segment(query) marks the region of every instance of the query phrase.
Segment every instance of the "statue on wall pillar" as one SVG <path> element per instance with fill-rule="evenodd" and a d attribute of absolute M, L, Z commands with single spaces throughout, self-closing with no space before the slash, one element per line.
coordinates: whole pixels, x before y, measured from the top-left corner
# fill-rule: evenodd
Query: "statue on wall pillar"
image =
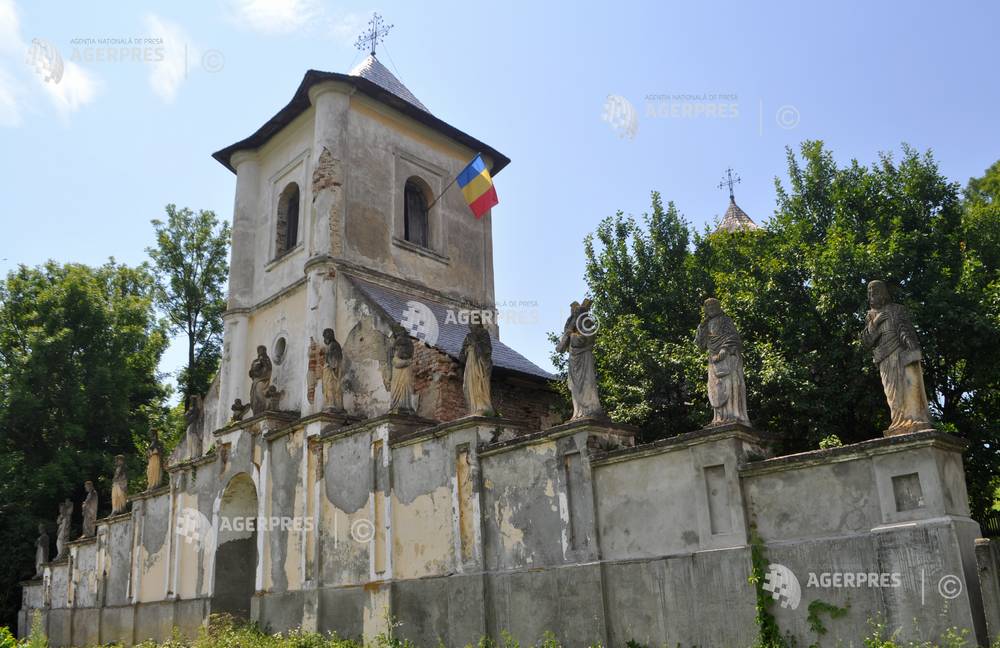
<path fill-rule="evenodd" d="M 81 538 L 88 538 L 96 536 L 96 524 L 99 500 L 97 492 L 92 482 L 88 480 L 84 485 L 86 496 L 82 505 L 82 514 L 83 518 Z"/>
<path fill-rule="evenodd" d="M 704 303 L 704 319 L 697 329 L 696 342 L 701 349 L 708 351 L 708 391 L 710 403 L 713 409 L 713 418 L 710 425 L 719 425 L 736 422 L 750 427 L 747 411 L 747 402 L 742 353 L 742 341 L 733 321 L 723 311 L 720 302 L 714 298 L 708 298 Z"/>
<path fill-rule="evenodd" d="M 470 330 L 463 343 L 458 362 L 464 365 L 464 377 L 463 388 L 469 415 L 478 416 L 495 416 L 491 393 L 492 351 L 492 342 L 488 331 L 481 321 L 475 320 L 469 323 Z"/>
<path fill-rule="evenodd" d="M 112 515 L 118 515 L 125 512 L 127 505 L 127 493 L 128 481 L 125 466 L 125 456 L 120 454 L 115 456 L 115 469 L 112 484 L 111 494 L 112 510 Z"/>
<path fill-rule="evenodd" d="M 556 348 L 558 353 L 569 352 L 567 384 L 572 397 L 573 407 L 572 420 L 584 418 L 604 418 L 605 412 L 600 401 L 596 372 L 594 353 L 596 322 L 590 314 L 591 300 L 585 299 L 582 304 L 574 301 L 571 305 L 571 313 L 564 326 L 564 330 Z"/>
<path fill-rule="evenodd" d="M 265 346 L 261 345 L 257 347 L 257 357 L 252 361 L 249 372 L 249 376 L 252 380 L 250 404 L 253 415 L 261 414 L 268 409 L 269 401 L 272 394 L 269 393 L 272 386 L 270 383 L 273 366 Z"/>
<path fill-rule="evenodd" d="M 36 550 L 35 555 L 36 577 L 41 577 L 43 574 L 44 565 L 49 562 L 50 539 L 45 527 L 45 523 L 39 523 L 38 527 L 39 535 L 35 544 Z"/>
<path fill-rule="evenodd" d="M 342 378 L 343 372 L 343 353 L 342 348 L 335 336 L 335 331 L 331 328 L 326 328 L 323 332 L 324 349 L 323 354 L 322 385 L 325 409 L 329 411 L 340 412 L 344 411 Z"/>
<path fill-rule="evenodd" d="M 885 395 L 891 414 L 891 424 L 884 434 L 890 436 L 932 429 L 921 364 L 922 354 L 916 332 L 907 309 L 902 305 L 892 302 L 887 286 L 883 281 L 876 280 L 869 283 L 868 288 L 869 309 L 861 336 L 863 344 L 873 350 L 873 361 L 878 367 Z"/>
<path fill-rule="evenodd" d="M 392 369 L 390 385 L 390 412 L 397 413 L 411 414 L 415 412 L 415 396 L 413 386 L 412 366 L 414 355 L 414 345 L 406 329 L 397 323 L 392 323 L 393 339 L 391 365 Z"/>
<path fill-rule="evenodd" d="M 67 546 L 70 541 L 71 525 L 74 506 L 70 499 L 65 499 L 59 507 L 59 511 L 57 519 L 57 532 L 56 545 L 57 551 L 56 560 L 61 560 L 66 558 L 66 554 Z"/>
<path fill-rule="evenodd" d="M 152 434 L 152 439 L 146 453 L 147 457 L 147 466 L 146 470 L 147 484 L 147 490 L 153 490 L 161 485 L 163 477 L 163 454 L 164 450 L 162 444 L 159 439 L 158 433 L 154 430 Z"/>

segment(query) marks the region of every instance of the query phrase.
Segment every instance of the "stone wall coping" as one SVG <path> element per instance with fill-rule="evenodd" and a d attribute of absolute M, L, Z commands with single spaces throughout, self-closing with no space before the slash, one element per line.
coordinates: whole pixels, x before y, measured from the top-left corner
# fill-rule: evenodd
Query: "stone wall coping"
<path fill-rule="evenodd" d="M 96 543 L 97 539 L 96 533 L 94 536 L 78 538 L 67 542 L 67 546 L 79 546 L 91 543 Z"/>
<path fill-rule="evenodd" d="M 479 416 L 474 415 L 463 417 L 421 429 L 405 432 L 390 440 L 390 446 L 402 446 L 418 442 L 426 438 L 435 438 L 445 436 L 454 432 L 465 430 L 470 428 L 487 427 L 520 430 L 527 430 L 531 427 L 523 421 L 498 417 Z"/>
<path fill-rule="evenodd" d="M 250 427 L 257 423 L 270 419 L 280 423 L 296 423 L 301 419 L 299 411 L 267 410 L 262 413 L 239 421 L 229 423 L 226 426 L 214 431 L 213 436 L 217 437 Z"/>
<path fill-rule="evenodd" d="M 310 423 L 318 421 L 328 423 L 327 427 L 334 427 L 335 430 L 363 420 L 358 417 L 352 416 L 344 413 L 324 411 L 316 413 L 296 419 L 286 426 L 270 430 L 263 435 L 263 439 L 270 442 L 305 427 Z"/>
<path fill-rule="evenodd" d="M 319 435 L 320 442 L 326 442 L 360 433 L 369 431 L 378 426 L 384 424 L 396 425 L 402 427 L 409 428 L 435 426 L 438 422 L 431 419 L 427 419 L 414 415 L 390 412 L 380 416 L 363 420 L 340 427 L 327 427 Z"/>
<path fill-rule="evenodd" d="M 633 438 L 638 429 L 633 426 L 617 423 L 607 418 L 581 418 L 512 439 L 483 446 L 478 452 L 479 456 L 487 456 L 504 452 L 525 446 L 543 443 L 580 432 L 586 430 L 590 430 L 616 436 Z"/>
<path fill-rule="evenodd" d="M 156 488 L 147 490 L 133 495 L 128 498 L 128 501 L 133 502 L 157 497 L 161 495 L 169 493 L 170 488 L 169 483 L 167 483 Z"/>
<path fill-rule="evenodd" d="M 754 443 L 768 444 L 778 440 L 778 436 L 738 423 L 711 426 L 633 447 L 623 448 L 594 454 L 591 459 L 591 465 L 607 464 L 652 456 L 659 454 L 688 448 L 696 445 L 734 438 Z"/>
<path fill-rule="evenodd" d="M 212 463 L 216 460 L 216 452 L 214 448 L 198 458 L 188 460 L 167 466 L 165 470 L 168 474 L 171 473 L 187 469 L 193 468 Z"/>
<path fill-rule="evenodd" d="M 132 511 L 125 512 L 115 515 L 109 515 L 104 518 L 96 520 L 98 525 L 106 524 L 108 525 L 129 520 L 132 518 Z M 127 501 L 131 501 L 130 497 Z"/>
<path fill-rule="evenodd" d="M 875 439 L 838 447 L 804 452 L 744 464 L 739 470 L 741 476 L 753 476 L 786 470 L 792 470 L 819 465 L 870 458 L 876 456 L 915 448 L 930 447 L 961 453 L 968 447 L 968 442 L 949 434 L 934 430 Z"/>

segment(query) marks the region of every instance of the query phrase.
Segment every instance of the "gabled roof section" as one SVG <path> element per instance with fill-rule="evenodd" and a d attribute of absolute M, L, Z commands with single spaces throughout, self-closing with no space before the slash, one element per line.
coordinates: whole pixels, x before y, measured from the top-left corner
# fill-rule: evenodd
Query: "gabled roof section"
<path fill-rule="evenodd" d="M 360 73 L 356 75 L 310 70 L 304 76 L 291 101 L 254 133 L 248 137 L 214 153 L 213 157 L 231 171 L 236 172 L 230 161 L 233 153 L 242 150 L 253 150 L 260 147 L 302 113 L 310 107 L 308 92 L 315 85 L 328 81 L 332 81 L 350 84 L 367 96 L 395 109 L 403 114 L 476 152 L 482 153 L 493 161 L 491 174 L 496 175 L 510 162 L 509 158 L 490 146 L 434 116 L 380 63 L 362 72 L 373 78 L 367 78 Z M 398 84 L 394 91 L 386 88 L 394 87 L 393 83 Z M 385 75 L 377 69 L 384 70 Z"/>
<path fill-rule="evenodd" d="M 369 56 L 348 73 L 352 76 L 357 76 L 371 81 L 400 98 L 429 113 L 430 112 L 414 94 L 373 55 Z"/>
<path fill-rule="evenodd" d="M 735 201 L 732 197 L 729 206 L 721 222 L 714 232 L 725 231 L 730 232 L 756 230 L 761 228 L 735 203 Z"/>
<path fill-rule="evenodd" d="M 420 339 L 457 360 L 468 331 L 468 326 L 457 323 L 454 318 L 447 318 L 448 307 L 423 297 L 416 297 L 363 280 L 353 276 L 348 277 L 363 296 L 370 300 L 383 314 L 411 331 L 411 336 Z M 542 369 L 520 354 L 491 335 L 492 345 L 492 358 L 494 367 L 507 370 L 538 379 L 552 380 L 557 377 Z M 437 322 L 427 325 L 426 321 L 419 324 L 422 331 L 433 331 L 436 323 L 437 336 L 435 340 L 428 339 L 421 333 L 415 332 L 413 318 L 418 315 L 426 316 L 429 312 Z M 418 302 L 418 307 L 411 306 L 409 302 Z"/>

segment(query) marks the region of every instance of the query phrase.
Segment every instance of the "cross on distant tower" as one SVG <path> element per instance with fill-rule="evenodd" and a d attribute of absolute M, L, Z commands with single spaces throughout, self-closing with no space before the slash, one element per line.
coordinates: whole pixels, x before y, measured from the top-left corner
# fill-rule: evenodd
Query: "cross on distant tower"
<path fill-rule="evenodd" d="M 373 12 L 373 17 L 368 23 L 368 30 L 359 36 L 355 44 L 356 48 L 362 51 L 369 50 L 370 55 L 375 56 L 376 51 L 376 47 L 384 38 L 393 27 L 393 25 L 385 25 L 380 15 Z"/>
<path fill-rule="evenodd" d="M 734 195 L 733 188 L 735 184 L 739 184 L 741 180 L 737 174 L 734 174 L 732 168 L 727 168 L 726 175 L 720 183 L 717 188 L 722 189 L 728 186 L 730 199 L 734 202 Z"/>

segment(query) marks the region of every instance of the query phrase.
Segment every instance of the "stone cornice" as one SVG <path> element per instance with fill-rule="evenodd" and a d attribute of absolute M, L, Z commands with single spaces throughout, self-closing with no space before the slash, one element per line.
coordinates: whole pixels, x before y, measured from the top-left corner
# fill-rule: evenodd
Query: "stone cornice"
<path fill-rule="evenodd" d="M 794 454 L 745 464 L 740 469 L 740 476 L 752 476 L 812 466 L 864 459 L 909 449 L 926 448 L 934 448 L 961 453 L 968 447 L 968 443 L 962 439 L 939 431 L 926 431 L 876 439 L 849 445 Z"/>
<path fill-rule="evenodd" d="M 686 448 L 696 445 L 733 438 L 757 444 L 764 444 L 776 441 L 777 437 L 738 423 L 711 426 L 641 445 L 595 454 L 592 459 L 592 465 L 605 464 L 645 457 Z"/>

